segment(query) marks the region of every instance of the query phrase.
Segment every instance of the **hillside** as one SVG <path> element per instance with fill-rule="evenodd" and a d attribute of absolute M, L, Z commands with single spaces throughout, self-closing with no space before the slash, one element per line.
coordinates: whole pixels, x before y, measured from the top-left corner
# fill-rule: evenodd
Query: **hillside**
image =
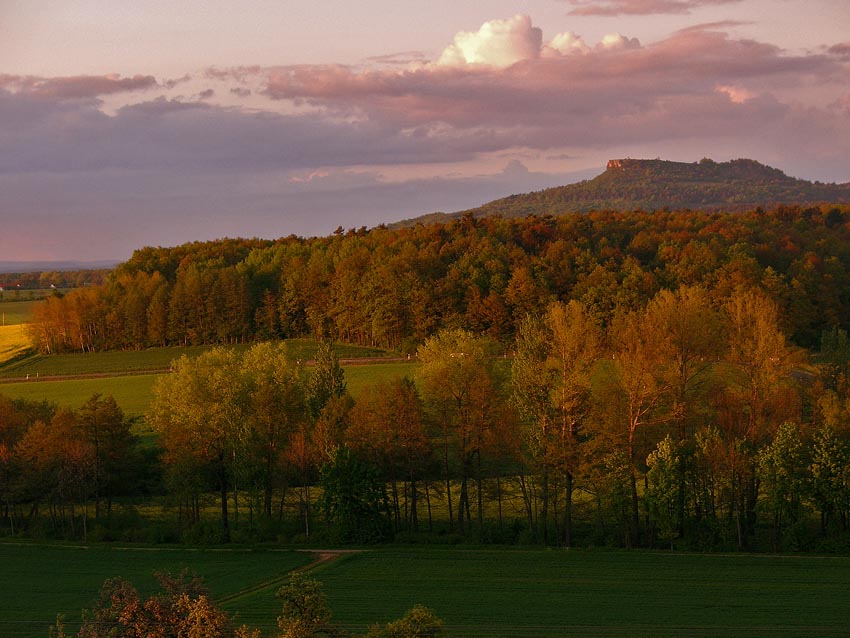
<path fill-rule="evenodd" d="M 598 210 L 637 210 L 682 209 L 705 210 L 744 210 L 781 204 L 850 203 L 850 184 L 826 184 L 789 177 L 779 170 L 749 159 L 740 159 L 719 163 L 709 159 L 688 163 L 659 160 L 618 159 L 609 161 L 606 171 L 591 180 L 530 193 L 514 195 L 488 203 L 480 207 L 449 214 L 433 214 L 402 222 L 398 225 L 454 219 L 471 212 L 475 217 L 498 215 L 508 218 Z"/>

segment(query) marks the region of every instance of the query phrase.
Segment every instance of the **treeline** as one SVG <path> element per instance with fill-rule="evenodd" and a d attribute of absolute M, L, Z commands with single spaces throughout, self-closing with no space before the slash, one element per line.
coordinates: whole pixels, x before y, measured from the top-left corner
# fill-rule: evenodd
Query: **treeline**
<path fill-rule="evenodd" d="M 168 538 L 190 542 L 284 539 L 363 543 L 387 540 L 461 540 L 639 547 L 678 547 L 702 550 L 846 550 L 850 545 L 850 339 L 842 329 L 825 332 L 817 358 L 786 340 L 780 308 L 763 290 L 740 288 L 719 301 L 700 286 L 660 291 L 639 309 L 617 306 L 604 326 L 591 307 L 579 301 L 555 302 L 520 321 L 509 359 L 491 338 L 460 328 L 442 329 L 419 346 L 416 377 L 377 384 L 354 400 L 347 391 L 342 369 L 327 341 L 320 346 L 314 367 L 305 370 L 280 343 L 259 343 L 243 353 L 218 347 L 192 360 L 183 356 L 157 384 L 148 422 L 158 433 L 159 457 L 147 456 L 147 475 L 163 477 L 164 517 L 175 525 Z M 139 490 L 118 473 L 132 466 L 125 451 L 126 426 L 111 402 L 96 397 L 75 413 L 7 401 L 8 425 L 0 432 L 3 526 L 14 531 L 37 525 L 48 507 L 53 533 L 79 537 L 92 508 L 103 519 L 117 490 Z"/>
<path fill-rule="evenodd" d="M 70 271 L 43 271 L 20 273 L 0 273 L 0 286 L 8 293 L 18 290 L 30 290 L 56 288 L 64 289 L 69 288 L 78 288 L 84 286 L 101 285 L 105 282 L 110 271 L 109 269 L 85 269 Z"/>
<path fill-rule="evenodd" d="M 761 289 L 781 307 L 784 331 L 797 345 L 815 347 L 823 330 L 850 327 L 850 206 L 786 207 L 735 214 L 691 212 L 604 212 L 512 219 L 467 217 L 445 224 L 418 225 L 410 228 L 338 231 L 331 237 L 305 239 L 292 237 L 276 240 L 228 240 L 140 250 L 114 271 L 104 285 L 49 298 L 35 310 L 31 333 L 35 344 L 43 352 L 124 349 L 183 344 L 219 344 L 308 335 L 411 352 L 439 329 L 459 326 L 510 344 L 524 316 L 542 311 L 552 301 L 581 300 L 600 324 L 608 325 L 616 308 L 640 309 L 661 290 L 700 285 L 717 302 L 741 287 Z"/>
<path fill-rule="evenodd" d="M 152 483 L 156 483 L 156 457 L 139 449 L 137 438 L 130 433 L 131 424 L 112 397 L 93 396 L 78 410 L 60 409 L 48 403 L 12 400 L 0 394 L 0 508 L 4 528 L 13 536 L 22 533 L 32 536 L 44 535 L 61 538 L 89 539 L 89 522 L 111 518 L 114 500 L 118 497 L 148 493 Z"/>

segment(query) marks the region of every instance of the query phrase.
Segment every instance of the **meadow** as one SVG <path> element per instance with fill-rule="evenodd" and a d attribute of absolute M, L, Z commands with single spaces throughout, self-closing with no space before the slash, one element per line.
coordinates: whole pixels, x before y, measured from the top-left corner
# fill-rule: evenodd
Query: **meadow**
<path fill-rule="evenodd" d="M 6 326 L 23 324 L 29 322 L 32 315 L 32 310 L 37 300 L 31 298 L 23 299 L 19 297 L 23 294 L 28 294 L 34 291 L 27 291 L 27 293 L 18 293 L 19 300 L 12 297 L 17 293 L 3 293 L 5 298 L 0 299 L 0 325 Z"/>
<path fill-rule="evenodd" d="M 105 579 L 119 576 L 130 581 L 143 593 L 150 594 L 156 589 L 154 570 L 178 574 L 183 568 L 202 576 L 216 600 L 238 597 L 239 593 L 260 583 L 271 583 L 272 595 L 287 572 L 312 560 L 312 555 L 303 552 L 264 550 L 217 550 L 169 549 L 51 546 L 0 544 L 0 562 L 3 566 L 4 578 L 0 579 L 0 636 L 7 638 L 46 638 L 49 627 L 60 613 L 64 615 L 70 630 L 79 622 L 81 609 L 91 606 Z"/>
<path fill-rule="evenodd" d="M 77 408 L 84 404 L 87 399 L 96 393 L 106 396 L 112 395 L 127 417 L 143 417 L 153 397 L 153 385 L 160 374 L 140 374 L 132 375 L 33 381 L 32 375 L 29 382 L 11 383 L 0 383 L 0 393 L 10 397 L 38 401 L 45 400 L 64 407 Z M 405 376 L 413 376 L 416 366 L 416 362 L 403 362 L 344 366 L 346 383 L 349 391 L 356 399 L 369 385 Z M 72 355 L 83 357 L 87 355 Z"/>
<path fill-rule="evenodd" d="M 35 354 L 3 364 L 3 359 L 0 355 L 0 378 L 20 378 L 42 376 L 67 376 L 87 374 L 117 374 L 130 372 L 167 370 L 173 361 L 181 356 L 196 357 L 212 348 L 212 346 L 187 346 L 154 348 L 135 350 L 45 355 Z M 335 347 L 339 359 L 375 359 L 389 356 L 387 352 L 379 349 L 338 343 Z M 287 346 L 293 359 L 306 361 L 310 360 L 315 356 L 317 345 L 315 339 L 288 339 Z M 249 348 L 249 344 L 227 346 L 243 352 Z"/>
<path fill-rule="evenodd" d="M 336 620 L 349 629 L 361 632 L 371 623 L 392 620 L 417 603 L 431 607 L 445 621 L 448 638 L 505 638 L 571 636 L 845 636 L 850 628 L 845 605 L 850 588 L 850 558 L 760 555 L 712 555 L 594 550 L 545 550 L 433 548 L 381 548 L 342 556 L 311 571 L 312 576 L 322 582 Z M 90 604 L 105 577 L 121 574 L 146 591 L 153 585 L 152 569 L 176 571 L 186 566 L 205 578 L 214 596 L 228 612 L 238 612 L 240 621 L 273 632 L 279 604 L 274 596 L 284 571 L 309 562 L 311 556 L 297 552 L 133 549 L 50 547 L 0 545 L 0 559 L 10 577 L 0 581 L 0 600 L 5 600 L 0 617 L 0 635 L 12 637 L 46 636 L 46 628 L 59 612 L 76 621 L 80 609 Z"/>

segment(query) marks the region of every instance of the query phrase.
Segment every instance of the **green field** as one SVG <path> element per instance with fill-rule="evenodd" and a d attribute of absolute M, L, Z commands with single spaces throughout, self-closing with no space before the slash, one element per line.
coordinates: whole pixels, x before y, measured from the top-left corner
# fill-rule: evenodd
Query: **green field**
<path fill-rule="evenodd" d="M 337 620 L 347 625 L 361 628 L 371 622 L 391 620 L 418 602 L 433 608 L 445 622 L 451 637 L 657 636 L 833 636 L 850 634 L 847 600 L 850 595 L 850 558 L 787 557 L 742 555 L 701 555 L 614 551 L 536 550 L 399 549 L 374 551 L 342 558 L 318 570 L 315 574 L 324 584 Z M 246 622 L 274 611 L 266 596 L 262 605 L 243 601 L 242 610 Z"/>
<path fill-rule="evenodd" d="M 17 325 L 29 322 L 32 315 L 32 309 L 36 301 L 27 299 L 28 300 L 14 301 L 12 296 L 16 293 L 4 292 L 5 299 L 0 301 L 0 325 Z M 24 299 L 23 295 L 28 293 L 21 292 L 21 299 Z"/>
<path fill-rule="evenodd" d="M 64 614 L 70 627 L 79 621 L 81 608 L 90 607 L 105 579 L 118 576 L 131 580 L 141 592 L 150 593 L 155 588 L 154 571 L 180 572 L 184 567 L 203 577 L 215 598 L 237 597 L 240 592 L 259 583 L 274 581 L 296 567 L 310 562 L 312 556 L 303 552 L 283 551 L 160 549 L 112 549 L 108 547 L 79 548 L 0 544 L 0 561 L 4 575 L 0 582 L 0 634 L 5 638 L 45 638 L 58 612 Z"/>
<path fill-rule="evenodd" d="M 127 417 L 139 417 L 144 416 L 153 397 L 152 388 L 157 375 L 136 375 L 132 376 L 70 379 L 59 381 L 36 381 L 0 384 L 0 393 L 10 397 L 36 401 L 46 400 L 63 407 L 77 408 L 83 405 L 93 394 L 98 393 L 104 396 L 112 395 Z"/>
<path fill-rule="evenodd" d="M 444 621 L 449 638 L 591 636 L 838 636 L 850 633 L 847 601 L 850 594 L 850 558 L 758 555 L 709 555 L 589 550 L 540 550 L 440 548 L 392 548 L 343 556 L 316 569 L 312 576 L 322 581 L 337 622 L 361 632 L 369 623 L 393 619 L 418 602 L 433 608 Z M 256 551 L 82 549 L 0 545 L 0 560 L 8 576 L 0 581 L 0 636 L 46 636 L 46 627 L 59 610 L 75 621 L 81 607 L 88 606 L 105 578 L 120 574 L 144 589 L 152 587 L 151 570 L 189 567 L 205 577 L 213 593 L 228 611 L 239 613 L 240 622 L 262 627 L 272 635 L 279 602 L 273 597 L 280 581 L 262 586 L 310 557 L 303 554 Z"/>
<path fill-rule="evenodd" d="M 89 378 L 79 378 L 50 381 L 35 381 L 0 384 L 0 393 L 10 397 L 38 401 L 45 400 L 64 407 L 79 408 L 94 392 L 106 396 L 112 395 L 127 416 L 144 416 L 153 397 L 153 383 L 160 375 L 138 375 Z M 369 385 L 378 382 L 413 374 L 416 364 L 407 362 L 348 366 L 344 367 L 348 390 L 356 397 Z"/>
<path fill-rule="evenodd" d="M 187 347 L 153 348 L 141 350 L 45 355 L 33 354 L 25 359 L 21 359 L 0 366 L 0 378 L 47 376 L 59 376 L 89 374 L 104 374 L 168 369 L 174 360 L 182 356 L 196 357 L 212 348 L 212 346 L 189 346 Z M 387 352 L 379 349 L 341 344 L 337 344 L 335 348 L 339 359 L 358 358 L 379 358 L 388 356 Z M 316 356 L 317 342 L 311 339 L 293 339 L 286 342 L 290 353 L 294 359 L 309 360 Z M 232 347 L 238 350 L 247 350 L 251 345 L 237 345 Z"/>

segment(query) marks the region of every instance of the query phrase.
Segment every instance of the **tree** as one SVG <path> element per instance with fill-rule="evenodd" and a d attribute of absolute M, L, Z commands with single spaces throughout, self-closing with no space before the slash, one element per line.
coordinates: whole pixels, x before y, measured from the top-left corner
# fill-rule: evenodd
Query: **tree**
<path fill-rule="evenodd" d="M 194 359 L 183 356 L 173 364 L 173 373 L 158 380 L 154 387 L 154 397 L 150 410 L 150 421 L 158 432 L 164 449 L 164 462 L 168 468 L 208 468 L 214 476 L 220 493 L 222 536 L 225 541 L 229 540 L 228 493 L 237 470 L 236 464 L 245 461 L 244 451 L 249 433 L 246 412 L 245 384 L 240 369 L 238 357 L 232 350 L 215 348 Z"/>
<path fill-rule="evenodd" d="M 346 391 L 344 372 L 340 364 L 331 342 L 323 340 L 319 342 L 313 370 L 309 377 L 307 392 L 307 403 L 310 415 L 314 420 L 318 419 L 324 407 L 332 397 L 342 397 Z"/>
<path fill-rule="evenodd" d="M 825 424 L 814 434 L 809 471 L 811 477 L 813 499 L 820 512 L 822 532 L 826 533 L 836 519 L 841 529 L 846 531 L 850 522 L 847 517 L 850 510 L 850 451 L 845 441 L 839 438 L 833 428 Z"/>
<path fill-rule="evenodd" d="M 406 612 L 402 618 L 388 623 L 384 626 L 376 625 L 371 626 L 365 638 L 439 638 L 444 636 L 443 623 L 433 611 L 421 605 L 416 605 Z"/>
<path fill-rule="evenodd" d="M 619 425 L 620 441 L 625 433 L 625 448 L 629 471 L 629 485 L 631 497 L 630 520 L 628 542 L 637 542 L 640 531 L 639 501 L 637 487 L 638 463 L 638 452 L 640 447 L 646 448 L 647 428 L 654 420 L 654 415 L 669 386 L 660 374 L 660 334 L 646 328 L 645 313 L 633 312 L 626 314 L 618 314 L 609 328 L 609 332 L 614 351 L 613 379 L 615 394 L 619 399 L 621 406 L 615 418 Z"/>
<path fill-rule="evenodd" d="M 389 526 L 388 513 L 388 505 L 385 486 L 376 466 L 366 461 L 358 459 L 348 447 L 341 447 L 333 451 L 329 459 L 321 468 L 321 484 L 323 491 L 323 506 L 329 518 L 336 526 L 340 541 L 348 543 L 366 543 L 379 541 L 386 537 Z"/>
<path fill-rule="evenodd" d="M 801 513 L 802 500 L 807 482 L 806 471 L 807 467 L 804 457 L 804 447 L 800 437 L 798 426 L 790 422 L 785 422 L 780 427 L 772 442 L 758 452 L 758 472 L 765 495 L 765 507 L 771 515 L 774 534 L 774 552 L 781 549 L 783 531 L 790 525 L 798 521 Z"/>
<path fill-rule="evenodd" d="M 701 288 L 683 286 L 675 291 L 661 290 L 647 305 L 645 330 L 659 333 L 659 351 L 661 370 L 669 396 L 669 418 L 674 426 L 678 481 L 676 508 L 676 526 L 680 536 L 685 533 L 686 502 L 686 468 L 689 452 L 692 448 L 692 430 L 698 396 L 706 387 L 710 379 L 712 367 L 721 354 L 720 321 L 705 292 Z"/>
<path fill-rule="evenodd" d="M 346 444 L 361 457 L 368 459 L 381 469 L 384 478 L 391 485 L 393 510 L 397 526 L 400 518 L 400 509 L 397 484 L 399 480 L 405 481 L 409 489 L 409 498 L 405 502 L 405 519 L 411 529 L 417 530 L 418 524 L 418 514 L 417 510 L 418 494 L 417 481 L 421 478 L 429 464 L 431 453 L 431 447 L 425 427 L 422 401 L 412 379 L 404 378 L 377 384 L 366 389 L 358 399 L 350 414 L 351 423 L 346 433 Z"/>
<path fill-rule="evenodd" d="M 471 523 L 468 479 L 475 478 L 478 484 L 478 522 L 483 525 L 481 458 L 500 409 L 500 400 L 497 395 L 487 350 L 487 342 L 462 329 L 442 330 L 427 340 L 417 351 L 422 365 L 419 370 L 426 402 L 439 426 L 442 436 L 442 453 L 449 511 L 450 525 L 454 522 L 451 500 L 451 477 L 456 472 L 460 480 L 460 491 L 456 511 L 456 519 L 460 532 L 464 531 L 464 517 Z"/>
<path fill-rule="evenodd" d="M 682 464 L 679 458 L 682 452 L 668 434 L 647 457 L 647 470 L 646 502 L 660 540 L 670 541 L 672 550 L 672 542 L 678 532 L 678 515 L 679 469 Z"/>
<path fill-rule="evenodd" d="M 161 591 L 143 600 L 132 584 L 120 578 L 108 579 L 104 584 L 94 607 L 83 613 L 83 619 L 78 638 L 147 638 L 160 637 L 189 638 L 236 638 L 260 635 L 243 626 L 234 632 L 232 619 L 211 601 L 209 594 L 199 579 L 190 577 L 184 572 L 175 577 L 168 574 L 155 574 L 159 582 Z"/>
<path fill-rule="evenodd" d="M 104 398 L 95 393 L 78 411 L 78 422 L 82 438 L 92 446 L 94 451 L 93 484 L 95 503 L 95 516 L 99 518 L 101 498 L 105 497 L 107 501 L 107 513 L 111 513 L 112 497 L 118 490 L 126 489 L 132 468 L 131 457 L 135 440 L 130 431 L 130 422 L 124 418 L 124 414 L 112 396 Z"/>
<path fill-rule="evenodd" d="M 549 472 L 554 469 L 563 477 L 565 490 L 564 541 L 568 547 L 572 541 L 572 513 L 574 478 L 579 466 L 579 448 L 584 422 L 590 410 L 590 374 L 601 352 L 601 331 L 583 304 L 573 301 L 568 304 L 556 303 L 551 305 L 542 319 L 529 317 L 520 326 L 516 344 L 516 355 L 512 364 L 513 397 L 526 421 L 525 437 L 531 452 L 543 474 L 541 526 L 545 543 L 548 535 L 549 487 Z"/>
<path fill-rule="evenodd" d="M 307 578 L 302 572 L 292 572 L 288 585 L 279 589 L 276 596 L 282 600 L 282 610 L 278 620 L 278 626 L 280 630 L 279 638 L 311 638 L 341 636 L 342 632 L 332 623 L 332 615 L 320 582 Z"/>
<path fill-rule="evenodd" d="M 737 491 L 740 502 L 737 510 L 745 515 L 743 531 L 749 533 L 754 530 L 757 516 L 756 508 L 759 491 L 756 451 L 782 422 L 790 420 L 799 421 L 802 415 L 799 397 L 794 388 L 790 373 L 792 369 L 794 351 L 790 348 L 780 327 L 779 308 L 774 301 L 757 291 L 746 290 L 736 292 L 725 304 L 728 351 L 727 358 L 738 371 L 728 390 L 727 417 L 730 428 L 737 431 L 728 433 L 727 438 L 739 440 L 745 444 L 742 450 L 745 454 L 734 478 L 742 484 Z"/>
<path fill-rule="evenodd" d="M 267 516 L 271 515 L 273 489 L 282 480 L 283 472 L 284 452 L 292 436 L 302 427 L 306 420 L 303 366 L 292 361 L 284 344 L 261 343 L 255 345 L 245 353 L 241 363 L 242 376 L 246 384 L 246 412 L 248 423 L 247 445 L 250 461 L 245 465 L 251 469 L 262 490 L 264 511 Z"/>

